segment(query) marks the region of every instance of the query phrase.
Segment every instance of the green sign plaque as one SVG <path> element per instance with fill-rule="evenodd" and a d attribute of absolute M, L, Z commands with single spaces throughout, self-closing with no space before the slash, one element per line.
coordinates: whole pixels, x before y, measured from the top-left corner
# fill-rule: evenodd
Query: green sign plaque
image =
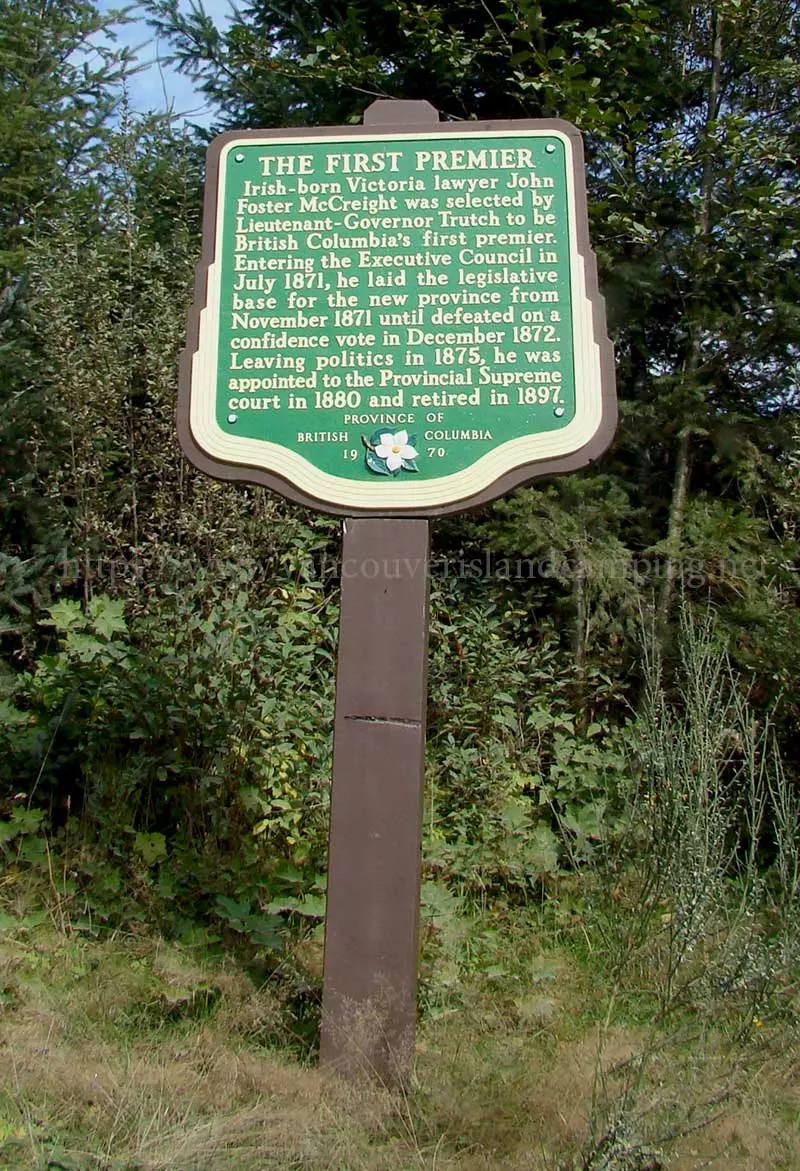
<path fill-rule="evenodd" d="M 580 135 L 560 120 L 472 124 L 382 125 L 378 116 L 361 127 L 235 132 L 217 137 L 209 149 L 204 251 L 182 372 L 179 429 L 184 448 L 195 463 L 216 476 L 264 483 L 310 506 L 351 515 L 422 516 L 454 511 L 488 500 L 531 478 L 583 466 L 608 446 L 616 423 L 612 357 L 588 239 Z"/>

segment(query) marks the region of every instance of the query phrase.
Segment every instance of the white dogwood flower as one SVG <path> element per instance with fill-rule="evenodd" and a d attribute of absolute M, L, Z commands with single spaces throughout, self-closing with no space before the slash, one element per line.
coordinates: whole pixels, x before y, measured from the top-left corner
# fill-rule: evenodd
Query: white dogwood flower
<path fill-rule="evenodd" d="M 408 444 L 408 434 L 406 430 L 402 430 L 395 434 L 388 433 L 380 435 L 380 442 L 375 448 L 375 454 L 381 459 L 385 460 L 389 471 L 393 472 L 400 468 L 403 461 L 413 461 L 419 456 L 416 449 Z"/>

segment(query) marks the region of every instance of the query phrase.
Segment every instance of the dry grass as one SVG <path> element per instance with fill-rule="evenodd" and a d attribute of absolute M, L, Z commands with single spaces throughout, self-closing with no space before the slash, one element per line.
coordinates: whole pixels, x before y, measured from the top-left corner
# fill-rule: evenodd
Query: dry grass
<path fill-rule="evenodd" d="M 414 1081 L 406 1095 L 374 1086 L 353 1087 L 302 1065 L 276 1044 L 282 1007 L 269 989 L 257 990 L 231 962 L 202 962 L 160 941 L 90 942 L 41 929 L 2 940 L 0 954 L 0 1167 L 175 1171 L 462 1171 L 636 1171 L 664 1166 L 653 1153 L 670 1138 L 670 1167 L 685 1171 L 708 1167 L 737 1171 L 795 1171 L 800 1165 L 798 1047 L 792 1037 L 762 1028 L 745 1049 L 734 1049 L 722 1030 L 702 1037 L 654 1035 L 648 1028 L 598 1018 L 604 992 L 562 951 L 505 986 L 478 977 L 464 988 L 461 1002 L 420 1029 Z"/>

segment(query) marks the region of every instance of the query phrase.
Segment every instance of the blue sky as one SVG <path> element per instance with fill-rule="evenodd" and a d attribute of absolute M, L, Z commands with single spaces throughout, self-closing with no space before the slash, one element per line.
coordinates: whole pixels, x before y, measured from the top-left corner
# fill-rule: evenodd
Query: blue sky
<path fill-rule="evenodd" d="M 196 93 L 190 80 L 179 74 L 163 60 L 171 52 L 168 42 L 159 40 L 144 20 L 137 20 L 135 6 L 130 11 L 131 21 L 117 28 L 118 44 L 137 49 L 137 58 L 145 67 L 130 78 L 129 89 L 130 98 L 133 109 L 142 112 L 172 110 L 178 118 L 203 125 L 211 120 L 212 113 L 201 95 Z M 219 28 L 225 27 L 230 9 L 228 0 L 205 0 L 203 7 Z M 125 0 L 97 0 L 98 9 L 104 13 L 123 6 Z M 180 0 L 180 7 L 188 11 L 190 6 L 188 0 Z"/>

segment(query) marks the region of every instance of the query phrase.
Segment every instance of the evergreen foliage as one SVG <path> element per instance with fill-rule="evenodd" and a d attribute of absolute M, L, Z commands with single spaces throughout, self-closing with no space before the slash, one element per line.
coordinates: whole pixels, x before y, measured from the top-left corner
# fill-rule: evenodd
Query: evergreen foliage
<path fill-rule="evenodd" d="M 641 625 L 654 619 L 668 677 L 677 655 L 677 607 L 712 607 L 715 634 L 740 670 L 735 686 L 760 717 L 772 711 L 790 785 L 796 784 L 800 676 L 797 665 L 798 407 L 798 59 L 795 0 L 569 4 L 520 1 L 247 4 L 222 34 L 199 6 L 153 0 L 151 18 L 217 110 L 217 128 L 348 123 L 375 97 L 427 98 L 449 119 L 566 116 L 586 133 L 592 233 L 617 352 L 622 421 L 616 445 L 596 469 L 523 490 L 476 515 L 440 521 L 435 530 L 425 867 L 465 896 L 525 901 L 608 851 L 625 831 L 632 780 L 626 758 L 643 694 Z M 201 136 L 161 118 L 133 116 L 119 100 L 125 55 L 86 49 L 108 22 L 88 3 L 0 4 L 0 75 L 7 100 L 0 118 L 0 261 L 9 273 L 0 303 L 0 819 L 46 813 L 49 825 L 85 844 L 74 880 L 97 922 L 147 912 L 177 931 L 209 917 L 265 949 L 279 927 L 320 914 L 336 614 L 338 524 L 255 489 L 216 484 L 186 466 L 173 435 L 176 365 L 199 247 Z"/>
<path fill-rule="evenodd" d="M 120 12 L 102 16 L 91 0 L 60 0 L 43 4 L 27 0 L 2 0 L 0 7 L 0 86 L 4 99 L 0 128 L 0 270 L 9 269 L 13 277 L 18 274 L 25 239 L 35 234 L 39 222 L 51 218 L 59 203 L 92 175 L 100 157 L 102 134 L 119 99 L 115 88 L 124 75 L 130 54 L 103 46 L 102 33 L 113 38 Z"/>

